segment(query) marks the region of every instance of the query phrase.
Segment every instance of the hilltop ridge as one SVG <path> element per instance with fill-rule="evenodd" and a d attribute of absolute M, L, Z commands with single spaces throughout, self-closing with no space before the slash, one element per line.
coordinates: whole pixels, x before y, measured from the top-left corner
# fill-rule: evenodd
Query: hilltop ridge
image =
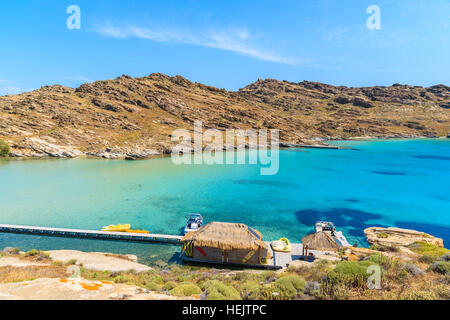
<path fill-rule="evenodd" d="M 272 79 L 259 80 L 236 91 L 229 91 L 191 81 L 181 76 L 169 76 L 159 73 L 154 73 L 148 76 L 136 78 L 124 75 L 113 79 L 84 84 L 75 89 L 59 85 L 45 86 L 31 92 L 0 97 L 0 138 L 9 142 L 12 156 L 42 156 L 73 157 L 85 154 L 112 157 L 123 155 L 149 156 L 159 153 L 167 153 L 171 147 L 170 135 L 173 130 L 181 128 L 193 131 L 193 121 L 202 120 L 204 128 L 215 128 L 221 130 L 237 128 L 245 129 L 254 128 L 280 129 L 280 141 L 288 143 L 312 144 L 321 139 L 342 139 L 356 137 L 434 137 L 445 136 L 450 133 L 450 87 L 442 84 L 428 87 L 395 84 L 388 87 L 377 86 L 359 88 L 329 85 L 317 82 L 303 81 L 297 83 Z"/>

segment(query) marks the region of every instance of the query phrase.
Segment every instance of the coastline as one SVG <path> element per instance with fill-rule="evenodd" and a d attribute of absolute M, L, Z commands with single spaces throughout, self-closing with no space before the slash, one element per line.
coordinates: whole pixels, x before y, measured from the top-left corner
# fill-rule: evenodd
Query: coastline
<path fill-rule="evenodd" d="M 73 156 L 66 154 L 54 153 L 56 154 L 34 154 L 30 156 L 26 156 L 12 152 L 7 157 L 0 157 L 0 160 L 40 160 L 63 159 L 87 159 L 110 160 L 144 160 L 170 157 L 170 153 L 169 150 L 159 153 L 155 151 L 140 153 L 128 154 L 109 152 L 106 150 L 102 152 L 89 152 L 83 153 Z M 294 149 L 298 148 L 303 149 L 343 149 L 346 147 L 336 146 L 331 143 L 337 141 L 375 141 L 408 140 L 446 140 L 450 141 L 450 136 L 440 136 L 432 137 L 416 135 L 411 135 L 399 136 L 366 136 L 344 137 L 315 137 L 314 140 L 324 144 L 300 144 L 284 142 L 280 142 L 280 150 L 287 149 Z M 246 143 L 245 148 L 248 151 L 250 149 Z M 195 154 L 197 151 L 191 151 L 190 154 Z M 238 149 L 235 145 L 234 150 Z M 227 153 L 227 150 L 222 151 Z"/>

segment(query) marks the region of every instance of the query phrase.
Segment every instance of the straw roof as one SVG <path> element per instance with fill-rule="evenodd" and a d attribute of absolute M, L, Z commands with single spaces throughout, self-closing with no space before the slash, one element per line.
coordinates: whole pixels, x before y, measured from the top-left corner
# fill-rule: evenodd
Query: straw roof
<path fill-rule="evenodd" d="M 306 236 L 302 238 L 302 243 L 305 248 L 314 250 L 335 251 L 339 250 L 341 246 L 335 240 L 329 233 L 321 231 L 322 232 L 317 232 Z"/>
<path fill-rule="evenodd" d="M 249 227 L 243 224 L 218 222 L 212 222 L 203 226 L 196 231 L 190 232 L 181 239 L 182 242 L 193 241 L 196 246 L 219 248 L 223 250 L 240 249 L 256 250 L 259 248 L 263 248 L 268 249 L 268 246 L 261 240 L 262 238 L 261 234 L 252 228 L 261 239 L 260 239 L 249 230 Z"/>

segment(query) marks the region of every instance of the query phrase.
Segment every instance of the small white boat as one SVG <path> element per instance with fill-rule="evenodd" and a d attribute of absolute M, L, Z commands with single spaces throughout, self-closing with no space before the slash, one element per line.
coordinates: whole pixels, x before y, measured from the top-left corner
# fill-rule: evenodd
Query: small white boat
<path fill-rule="evenodd" d="M 201 214 L 197 213 L 190 213 L 187 217 L 188 220 L 184 229 L 184 234 L 186 234 L 189 232 L 193 231 L 197 231 L 203 224 L 203 218 Z"/>
<path fill-rule="evenodd" d="M 350 245 L 343 234 L 342 231 L 336 231 L 336 229 L 333 223 L 332 222 L 324 221 L 319 221 L 315 223 L 315 231 L 318 232 L 324 231 L 325 232 L 329 232 L 333 236 L 337 243 L 344 247 L 350 246 Z"/>
<path fill-rule="evenodd" d="M 335 231 L 335 227 L 333 223 L 331 222 L 323 221 L 319 221 L 315 223 L 315 230 L 316 232 L 327 231 L 333 232 Z"/>

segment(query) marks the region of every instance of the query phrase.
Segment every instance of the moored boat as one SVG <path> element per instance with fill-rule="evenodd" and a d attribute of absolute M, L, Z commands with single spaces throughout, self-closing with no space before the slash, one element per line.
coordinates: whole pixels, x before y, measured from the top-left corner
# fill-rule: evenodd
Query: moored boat
<path fill-rule="evenodd" d="M 197 213 L 191 213 L 187 216 L 187 220 L 188 219 L 184 229 L 184 234 L 187 234 L 188 232 L 197 231 L 203 224 L 203 218 L 201 214 Z"/>
<path fill-rule="evenodd" d="M 332 222 L 324 221 L 319 221 L 315 223 L 315 231 L 318 232 L 324 231 L 325 232 L 329 232 L 334 238 L 338 244 L 344 247 L 350 246 L 350 245 L 345 237 L 342 232 L 343 231 L 336 231 L 336 228 Z"/>
<path fill-rule="evenodd" d="M 328 231 L 333 232 L 335 231 L 335 227 L 333 223 L 331 222 L 323 221 L 319 221 L 315 223 L 315 232 Z"/>

